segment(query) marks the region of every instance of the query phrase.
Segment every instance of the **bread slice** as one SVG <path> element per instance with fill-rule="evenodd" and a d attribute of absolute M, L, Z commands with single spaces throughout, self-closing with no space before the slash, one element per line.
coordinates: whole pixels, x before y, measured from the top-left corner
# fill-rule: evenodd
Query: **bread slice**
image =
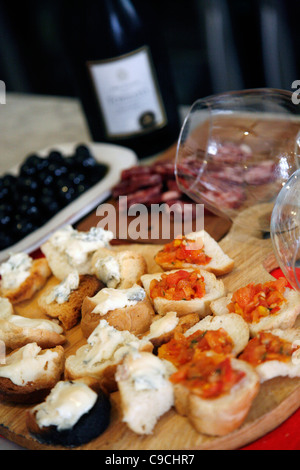
<path fill-rule="evenodd" d="M 56 346 L 64 344 L 66 340 L 63 328 L 53 321 L 42 319 L 34 319 L 23 317 L 20 315 L 11 315 L 4 319 L 0 319 L 0 341 L 4 342 L 7 349 L 17 349 L 22 347 L 29 343 L 35 343 L 43 349 L 53 348 Z"/>
<path fill-rule="evenodd" d="M 88 274 L 92 274 L 92 256 L 97 250 L 103 247 L 108 247 L 110 242 L 113 237 L 113 233 L 105 230 L 100 227 L 92 227 L 88 232 L 78 231 L 71 226 L 67 225 L 58 230 L 41 246 L 41 250 L 47 259 L 53 273 L 56 278 L 62 281 L 72 272 L 75 270 L 81 275 Z"/>
<path fill-rule="evenodd" d="M 101 248 L 92 256 L 92 271 L 107 287 L 123 289 L 127 289 L 131 287 L 135 284 L 141 284 L 140 280 L 141 276 L 147 273 L 147 265 L 143 256 L 139 253 L 130 250 L 126 250 L 119 252 L 115 252 L 106 248 Z"/>
<path fill-rule="evenodd" d="M 156 313 L 160 315 L 164 315 L 171 311 L 175 311 L 179 317 L 185 315 L 192 313 L 197 313 L 201 319 L 202 318 L 210 313 L 209 305 L 214 300 L 225 295 L 225 287 L 222 280 L 218 280 L 214 274 L 205 270 L 199 269 L 200 274 L 203 276 L 205 284 L 206 292 L 202 298 L 197 298 L 189 300 L 169 300 L 162 297 L 157 297 L 151 300 L 150 291 L 150 284 L 153 279 L 160 280 L 163 273 L 151 274 L 147 274 L 141 277 L 142 283 L 147 294 L 154 306 Z M 175 273 L 180 270 L 172 270 L 164 274 Z M 183 271 L 192 272 L 195 270 L 190 268 Z"/>
<path fill-rule="evenodd" d="M 17 304 L 23 301 L 31 299 L 46 283 L 51 274 L 51 271 L 47 261 L 45 258 L 38 258 L 40 259 L 33 260 L 29 275 L 18 287 L 11 289 L 4 288 L 0 283 L 0 294 L 4 297 L 8 299 L 12 304 Z"/>
<path fill-rule="evenodd" d="M 151 303 L 147 297 L 133 305 L 122 308 L 118 308 L 108 311 L 108 313 L 104 315 L 93 312 L 97 304 L 94 297 L 85 297 L 82 306 L 82 310 L 81 329 L 84 337 L 88 338 L 99 323 L 101 319 L 105 319 L 110 325 L 119 330 L 126 330 L 135 335 L 140 335 L 149 329 L 154 315 L 154 311 Z"/>
<path fill-rule="evenodd" d="M 149 329 L 147 333 L 143 335 L 143 339 L 147 339 L 153 344 L 154 348 L 158 348 L 163 344 L 169 342 L 177 332 L 182 334 L 189 329 L 194 325 L 199 322 L 199 315 L 196 313 L 188 314 L 182 317 L 178 317 L 176 312 L 168 312 L 165 316 L 155 315 Z"/>
<path fill-rule="evenodd" d="M 58 346 L 52 349 L 46 349 L 42 350 L 36 343 L 30 343 L 14 351 L 6 357 L 6 361 L 4 365 L 0 365 L 0 399 L 4 401 L 9 401 L 19 403 L 35 403 L 41 401 L 61 378 L 64 368 L 65 355 L 63 346 Z"/>
<path fill-rule="evenodd" d="M 214 331 L 222 329 L 226 332 L 233 342 L 232 355 L 236 356 L 243 351 L 247 344 L 249 340 L 250 334 L 248 324 L 244 321 L 240 315 L 234 314 L 227 314 L 218 316 L 215 317 L 210 315 L 201 320 L 185 332 L 184 335 L 188 337 L 195 332 L 199 330 L 201 331 L 214 330 Z"/>
<path fill-rule="evenodd" d="M 72 381 L 62 381 L 58 382 L 47 397 L 45 401 L 37 405 L 27 412 L 26 421 L 27 428 L 33 436 L 43 443 L 68 447 L 78 446 L 86 443 L 97 437 L 105 431 L 109 424 L 111 408 L 109 397 L 99 386 L 99 382 L 95 379 L 87 377 Z"/>
<path fill-rule="evenodd" d="M 179 260 L 174 263 L 166 262 L 159 262 L 157 255 L 156 254 L 155 260 L 165 271 L 174 269 L 175 268 L 201 268 L 213 273 L 218 276 L 223 275 L 231 271 L 234 267 L 234 260 L 230 258 L 227 254 L 225 254 L 220 246 L 204 229 L 198 232 L 193 232 L 188 234 L 184 236 L 185 239 L 190 240 L 196 240 L 200 241 L 203 246 L 204 253 L 212 259 L 208 263 L 203 265 L 199 264 L 192 264 L 183 260 Z"/>
<path fill-rule="evenodd" d="M 10 299 L 8 299 L 4 297 L 0 297 L 0 320 L 8 318 L 12 315 L 14 314 L 14 310 L 13 306 L 9 300 Z"/>
<path fill-rule="evenodd" d="M 274 360 L 267 360 L 261 363 L 256 366 L 254 366 L 260 378 L 260 382 L 262 383 L 275 377 L 279 377 L 300 378 L 300 328 L 290 328 L 285 330 L 278 329 L 274 329 L 266 332 L 279 338 L 290 343 L 293 347 L 297 348 L 290 358 L 287 360 L 282 361 L 273 359 Z M 242 354 L 241 359 L 245 360 Z"/>
<path fill-rule="evenodd" d="M 94 296 L 104 285 L 94 275 L 81 275 L 79 278 L 79 287 L 71 292 L 67 301 L 61 304 L 54 301 L 48 304 L 47 299 L 53 288 L 53 286 L 47 288 L 39 298 L 38 301 L 38 305 L 45 314 L 53 318 L 57 318 L 61 323 L 65 330 L 69 330 L 75 326 L 80 321 L 82 304 L 86 296 Z"/>
<path fill-rule="evenodd" d="M 180 383 L 174 384 L 175 408 L 179 414 L 187 417 L 197 432 L 212 436 L 224 436 L 232 432 L 240 427 L 245 419 L 259 390 L 260 385 L 258 376 L 254 368 L 245 362 L 232 357 L 230 360 L 233 368 L 246 373 L 245 377 L 232 388 L 229 393 L 224 394 L 218 397 L 209 399 L 202 398 L 189 390 L 189 389 Z"/>
<path fill-rule="evenodd" d="M 125 356 L 131 352 L 142 351 L 152 352 L 153 348 L 151 342 L 141 339 L 139 339 L 128 331 L 121 331 L 116 329 L 105 320 L 101 320 L 99 324 L 87 340 L 87 343 L 78 349 L 75 354 L 67 357 L 65 367 L 65 378 L 71 380 L 85 376 L 90 376 L 98 379 L 105 390 L 109 392 L 116 391 L 117 387 L 115 379 L 115 374 L 117 366 L 123 361 Z"/>
<path fill-rule="evenodd" d="M 299 293 L 287 287 L 284 294 L 286 301 L 281 307 L 278 313 L 269 315 L 261 318 L 257 323 L 248 323 L 251 338 L 252 337 L 256 336 L 260 331 L 273 329 L 276 328 L 285 329 L 293 327 L 300 312 L 300 298 Z M 232 295 L 232 293 L 213 301 L 210 305 L 211 312 L 215 315 L 223 315 L 229 313 L 227 306 L 231 303 Z"/>
<path fill-rule="evenodd" d="M 123 420 L 133 432 L 141 435 L 145 435 L 153 433 L 154 428 L 160 417 L 168 411 L 173 406 L 174 400 L 173 388 L 168 378 L 168 371 L 163 361 L 153 354 L 145 352 L 129 354 L 121 365 L 117 367 L 116 379 L 120 393 Z"/>

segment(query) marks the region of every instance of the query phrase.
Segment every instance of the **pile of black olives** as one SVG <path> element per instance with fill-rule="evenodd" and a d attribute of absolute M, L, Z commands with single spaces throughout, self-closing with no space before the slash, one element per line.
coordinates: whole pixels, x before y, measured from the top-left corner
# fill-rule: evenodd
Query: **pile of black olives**
<path fill-rule="evenodd" d="M 108 169 L 107 165 L 97 162 L 90 150 L 86 145 L 81 144 L 77 146 L 72 155 L 64 156 L 60 151 L 54 150 L 50 151 L 46 158 L 34 154 L 27 156 L 17 176 L 6 174 L 0 177 L 0 250 L 8 248 L 43 225 L 62 209 L 105 177 Z"/>

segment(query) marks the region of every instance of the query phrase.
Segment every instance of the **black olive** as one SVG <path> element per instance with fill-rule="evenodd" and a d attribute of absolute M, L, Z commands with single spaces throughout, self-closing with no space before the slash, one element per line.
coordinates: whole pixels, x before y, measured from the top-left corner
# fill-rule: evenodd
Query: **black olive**
<path fill-rule="evenodd" d="M 37 155 L 33 154 L 28 156 L 23 164 L 20 169 L 20 175 L 23 176 L 33 176 L 35 175 L 46 167 L 47 163 L 45 159 Z"/>
<path fill-rule="evenodd" d="M 28 193 L 23 193 L 25 194 L 20 194 L 17 200 L 18 204 L 19 205 L 24 204 L 37 205 L 38 200 L 37 195 Z M 43 192 L 43 187 L 42 190 Z"/>
<path fill-rule="evenodd" d="M 1 214 L 0 212 L 0 222 L 1 230 L 9 230 L 11 227 L 13 222 L 13 218 L 12 214 L 5 213 Z"/>
<path fill-rule="evenodd" d="M 85 182 L 86 178 L 86 176 L 82 173 L 80 173 L 73 171 L 68 174 L 68 178 L 75 186 L 81 184 Z"/>
<path fill-rule="evenodd" d="M 59 212 L 59 211 L 62 207 L 62 204 L 51 196 L 46 196 L 46 195 L 41 197 L 39 203 L 40 203 L 40 207 L 48 216 L 52 216 Z"/>
<path fill-rule="evenodd" d="M 15 243 L 15 239 L 11 234 L 11 233 L 0 232 L 0 250 L 3 250 L 11 246 Z"/>
<path fill-rule="evenodd" d="M 49 165 L 54 164 L 59 165 L 63 165 L 64 163 L 64 158 L 61 152 L 56 150 L 51 150 L 47 158 Z"/>
<path fill-rule="evenodd" d="M 39 215 L 39 210 L 37 206 L 35 205 L 23 203 L 18 208 L 18 212 L 24 216 L 26 218 L 33 219 L 37 220 L 40 214 Z"/>
<path fill-rule="evenodd" d="M 5 174 L 2 178 L 2 186 L 8 188 L 8 189 L 12 189 L 16 186 L 18 178 L 17 176 L 9 174 Z"/>
<path fill-rule="evenodd" d="M 55 181 L 55 179 L 54 175 L 48 172 L 48 170 L 43 170 L 45 171 L 40 172 L 38 176 L 38 179 L 41 184 L 45 187 L 45 186 L 49 187 L 53 185 Z"/>
<path fill-rule="evenodd" d="M 15 209 L 14 205 L 8 202 L 9 203 L 0 203 L 0 214 L 11 214 L 13 213 Z"/>
<path fill-rule="evenodd" d="M 103 179 L 107 172 L 107 166 L 102 164 L 97 164 L 97 166 L 90 172 L 88 177 L 91 184 L 93 185 L 97 183 Z"/>
<path fill-rule="evenodd" d="M 0 187 L 0 203 L 2 203 L 8 200 L 9 200 L 10 192 L 8 188 L 6 187 Z"/>
<path fill-rule="evenodd" d="M 90 151 L 87 145 L 83 144 L 80 144 L 75 148 L 75 152 L 74 156 L 77 157 L 90 157 L 91 155 Z"/>
<path fill-rule="evenodd" d="M 35 178 L 31 177 L 24 177 L 20 176 L 18 179 L 18 187 L 21 191 L 28 192 L 33 192 L 38 190 L 39 188 L 39 183 Z"/>
<path fill-rule="evenodd" d="M 13 222 L 14 226 L 12 231 L 14 236 L 19 240 L 24 237 L 31 233 L 38 228 L 37 224 L 33 222 L 33 221 L 26 218 L 23 218 L 21 214 L 16 214 L 14 219 Z"/>

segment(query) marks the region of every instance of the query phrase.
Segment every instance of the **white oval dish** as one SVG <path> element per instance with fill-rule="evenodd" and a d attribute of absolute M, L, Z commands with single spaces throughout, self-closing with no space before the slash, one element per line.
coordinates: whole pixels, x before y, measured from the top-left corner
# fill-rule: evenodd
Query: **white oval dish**
<path fill-rule="evenodd" d="M 66 224 L 73 224 L 78 221 L 94 209 L 98 205 L 109 197 L 112 188 L 120 179 L 121 171 L 138 163 L 137 155 L 130 149 L 117 145 L 102 143 L 84 143 L 89 149 L 96 160 L 108 166 L 108 171 L 105 177 L 91 188 L 60 211 L 41 227 L 30 234 L 15 244 L 1 251 L 0 252 L 0 263 L 9 257 L 9 253 L 14 252 L 31 252 L 40 247 L 43 242 L 55 231 L 60 227 Z M 35 152 L 39 156 L 45 157 L 53 150 L 57 150 L 66 156 L 70 156 L 78 145 L 83 142 L 69 143 L 54 144 L 42 150 Z M 17 175 L 23 162 L 6 173 Z"/>

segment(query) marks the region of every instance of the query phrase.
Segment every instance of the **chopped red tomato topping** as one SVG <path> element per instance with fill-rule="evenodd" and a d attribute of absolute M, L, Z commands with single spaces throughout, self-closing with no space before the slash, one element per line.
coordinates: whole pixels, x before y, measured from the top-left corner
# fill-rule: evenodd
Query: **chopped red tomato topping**
<path fill-rule="evenodd" d="M 169 342 L 162 345 L 158 351 L 158 356 L 171 362 L 177 367 L 178 367 L 190 361 L 194 358 L 196 353 L 207 351 L 213 351 L 220 354 L 232 354 L 233 342 L 232 340 L 224 329 L 220 328 L 219 330 L 208 330 L 202 331 L 198 330 L 189 336 L 187 337 L 182 334 L 177 333 Z"/>
<path fill-rule="evenodd" d="M 183 263 L 187 263 L 195 265 L 201 265 L 203 266 L 209 263 L 212 258 L 205 254 L 203 242 L 201 239 L 193 240 L 188 239 L 185 237 L 181 237 L 183 238 L 178 238 L 169 243 L 164 246 L 163 250 L 159 251 L 154 260 L 159 264 L 170 264 L 174 266 L 174 268 L 178 268 L 182 267 Z"/>
<path fill-rule="evenodd" d="M 224 394 L 230 392 L 233 386 L 239 382 L 245 377 L 245 373 L 242 371 L 234 369 L 232 366 L 230 357 L 217 354 L 209 355 L 205 353 L 201 353 L 192 361 L 180 367 L 178 371 L 171 375 L 170 379 L 172 383 L 176 384 L 180 383 L 197 395 L 205 399 L 213 399 L 219 397 Z"/>
<path fill-rule="evenodd" d="M 256 366 L 267 361 L 275 360 L 283 362 L 289 361 L 292 355 L 299 347 L 293 345 L 289 342 L 278 337 L 269 332 L 260 332 L 256 337 L 250 340 L 242 354 L 240 355 L 239 359 L 246 361 L 255 366 Z"/>
<path fill-rule="evenodd" d="M 266 282 L 265 284 L 249 284 L 245 287 L 240 288 L 233 294 L 231 302 L 227 307 L 230 312 L 239 314 L 249 323 L 256 323 L 263 317 L 278 313 L 282 305 L 286 300 L 284 297 L 285 290 L 288 284 L 285 278 L 279 278 L 278 280 Z"/>
<path fill-rule="evenodd" d="M 174 273 L 164 274 L 163 273 L 160 280 L 153 279 L 150 284 L 150 297 L 153 299 L 157 297 L 162 297 L 169 300 L 189 300 L 197 298 L 202 298 L 205 294 L 205 283 L 203 277 L 197 269 L 191 272 L 179 270 Z"/>

